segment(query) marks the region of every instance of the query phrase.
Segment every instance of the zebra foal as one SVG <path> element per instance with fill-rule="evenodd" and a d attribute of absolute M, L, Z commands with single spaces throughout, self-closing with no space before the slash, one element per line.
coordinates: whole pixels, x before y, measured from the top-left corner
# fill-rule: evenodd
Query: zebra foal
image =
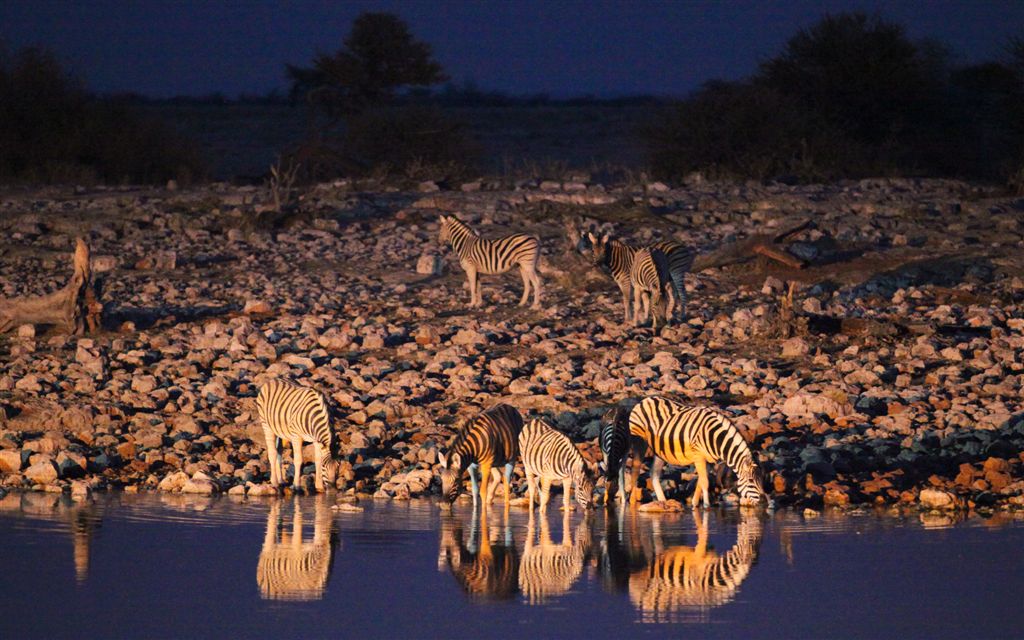
<path fill-rule="evenodd" d="M 462 474 L 468 471 L 472 485 L 474 508 L 478 503 L 488 506 L 493 499 L 493 493 L 490 489 L 490 478 L 492 469 L 497 473 L 497 467 L 504 466 L 504 486 L 505 508 L 509 507 L 511 474 L 519 454 L 518 438 L 523 426 L 522 418 L 516 409 L 506 404 L 500 404 L 479 414 L 464 426 L 456 435 L 446 454 L 440 454 L 442 494 L 449 503 L 454 503 L 460 491 Z M 481 479 L 478 484 L 477 471 Z"/>
<path fill-rule="evenodd" d="M 564 492 L 564 508 L 567 512 L 571 510 L 571 489 L 574 484 L 576 488 L 575 495 L 577 503 L 583 508 L 587 508 L 591 502 L 594 486 L 593 475 L 582 456 L 568 437 L 557 431 L 541 420 L 533 419 L 524 427 L 519 435 L 519 448 L 523 463 L 527 482 L 529 507 L 532 513 L 538 480 L 541 488 L 540 503 L 540 510 L 545 512 L 549 498 L 551 483 L 557 481 L 562 483 Z"/>
<path fill-rule="evenodd" d="M 458 257 L 461 266 L 466 273 L 471 293 L 470 307 L 479 307 L 483 304 L 479 275 L 503 274 L 518 265 L 524 286 L 520 307 L 527 304 L 532 286 L 534 300 L 532 308 L 540 308 L 541 282 L 537 270 L 540 252 L 538 238 L 525 234 L 512 234 L 492 240 L 481 238 L 477 232 L 454 216 L 441 215 L 440 221 L 439 243 L 450 245 Z"/>
<path fill-rule="evenodd" d="M 741 505 L 754 505 L 763 501 L 772 504 L 764 490 L 760 471 L 754 461 L 752 452 L 743 437 L 729 419 L 711 408 L 700 406 L 686 406 L 665 398 L 654 396 L 645 399 L 633 408 L 629 416 L 630 435 L 643 439 L 653 452 L 655 457 L 651 470 L 651 479 L 658 500 L 665 501 L 665 496 L 659 480 L 665 463 L 680 466 L 694 466 L 699 477 L 691 502 L 695 508 L 701 498 L 705 507 L 710 506 L 708 490 L 709 485 L 707 464 L 722 461 L 737 474 L 737 490 Z M 635 502 L 639 494 L 633 492 L 630 502 Z"/>
<path fill-rule="evenodd" d="M 337 449 L 337 439 L 333 437 L 327 400 L 319 391 L 281 379 L 273 379 L 260 386 L 256 401 L 257 411 L 264 431 L 272 484 L 276 489 L 284 480 L 284 470 L 279 447 L 282 440 L 291 444 L 293 454 L 294 472 L 293 484 L 295 491 L 299 489 L 302 461 L 302 447 L 304 442 L 314 443 L 315 459 L 315 486 L 318 491 L 324 491 L 326 487 L 335 483 L 338 468 Z"/>

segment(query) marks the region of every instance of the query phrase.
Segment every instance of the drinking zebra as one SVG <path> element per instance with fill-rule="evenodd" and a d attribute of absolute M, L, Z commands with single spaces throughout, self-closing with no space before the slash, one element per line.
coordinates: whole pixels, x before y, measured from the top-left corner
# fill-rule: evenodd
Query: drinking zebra
<path fill-rule="evenodd" d="M 633 292 L 633 315 L 634 325 L 639 325 L 651 317 L 653 328 L 657 329 L 658 308 L 663 294 L 666 298 L 664 312 L 665 322 L 670 321 L 674 305 L 674 295 L 665 254 L 658 250 L 645 248 L 638 249 L 634 256 L 633 263 L 630 273 L 630 285 Z M 643 318 L 639 318 L 641 304 L 643 308 Z"/>
<path fill-rule="evenodd" d="M 665 463 L 681 466 L 694 465 L 698 476 L 697 485 L 692 498 L 692 503 L 695 508 L 702 495 L 704 507 L 710 506 L 707 464 L 723 460 L 737 475 L 737 490 L 741 505 L 753 505 L 763 501 L 770 502 L 764 490 L 760 472 L 747 443 L 729 419 L 711 408 L 699 406 L 686 406 L 665 398 L 655 396 L 646 398 L 634 407 L 629 416 L 630 433 L 644 440 L 655 455 L 651 471 L 652 484 L 659 500 L 664 502 L 665 498 L 660 482 L 660 474 Z M 630 499 L 634 503 L 639 495 L 634 492 Z"/>
<path fill-rule="evenodd" d="M 522 418 L 516 409 L 506 404 L 500 404 L 479 414 L 465 425 L 456 435 L 446 455 L 440 454 L 442 494 L 449 503 L 453 503 L 460 492 L 462 474 L 468 470 L 472 486 L 474 507 L 478 504 L 489 505 L 494 495 L 489 489 L 491 470 L 504 465 L 504 488 L 505 508 L 509 507 L 511 474 L 519 454 L 518 438 L 523 426 Z M 477 471 L 481 477 L 478 484 Z"/>
<path fill-rule="evenodd" d="M 330 576 L 334 555 L 338 542 L 330 511 L 321 496 L 316 497 L 312 541 L 303 541 L 303 517 L 299 500 L 293 500 L 293 519 L 290 533 L 283 531 L 280 501 L 274 501 L 268 514 L 264 541 L 257 564 L 257 582 L 262 599 L 304 601 L 321 599 Z"/>
<path fill-rule="evenodd" d="M 512 234 L 493 240 L 482 239 L 476 231 L 454 216 L 441 215 L 439 243 L 448 243 L 459 258 L 460 264 L 466 273 L 471 293 L 470 307 L 478 307 L 483 305 L 479 276 L 505 273 L 518 264 L 524 285 L 524 291 L 519 304 L 524 305 L 528 302 L 531 286 L 533 290 L 533 308 L 540 308 L 541 283 L 537 270 L 540 252 L 538 238 L 524 234 Z"/>
<path fill-rule="evenodd" d="M 590 553 L 591 544 L 588 518 L 584 517 L 579 523 L 574 538 L 570 525 L 570 516 L 567 510 L 563 516 L 561 544 L 555 544 L 551 539 L 548 519 L 541 514 L 539 539 L 536 534 L 535 519 L 531 510 L 527 531 L 527 537 L 519 568 L 519 588 L 529 604 L 543 604 L 551 598 L 567 593 L 582 574 Z"/>
<path fill-rule="evenodd" d="M 625 479 L 628 455 L 632 449 L 637 458 L 643 457 L 647 445 L 641 440 L 630 435 L 628 420 L 630 409 L 622 406 L 616 406 L 605 413 L 601 422 L 599 441 L 602 457 L 599 467 L 604 472 L 605 486 L 605 505 L 617 496 L 620 503 L 624 503 L 628 486 Z"/>
<path fill-rule="evenodd" d="M 702 518 L 695 516 L 698 538 L 695 546 L 663 546 L 660 531 L 655 531 L 655 544 L 658 551 L 646 567 L 633 573 L 629 579 L 630 600 L 640 612 L 642 622 L 684 622 L 683 614 L 693 612 L 698 620 L 706 621 L 708 611 L 732 601 L 758 559 L 763 527 L 758 517 L 748 514 L 741 516 L 735 544 L 722 556 L 708 548 L 708 534 L 707 511 Z"/>
<path fill-rule="evenodd" d="M 539 419 L 532 419 L 522 430 L 518 437 L 519 449 L 523 462 L 528 489 L 528 500 L 531 513 L 534 505 L 538 479 L 541 487 L 540 508 L 542 512 L 546 511 L 552 481 L 562 482 L 564 494 L 564 507 L 567 512 L 571 510 L 571 489 L 574 484 L 576 488 L 576 500 L 581 507 L 587 508 L 591 502 L 594 486 L 593 475 L 582 456 L 569 438 Z"/>
<path fill-rule="evenodd" d="M 611 277 L 619 288 L 623 298 L 624 322 L 631 321 L 631 304 L 632 292 L 630 277 L 635 254 L 639 249 L 612 238 L 607 234 L 599 237 L 592 233 L 589 233 L 578 242 L 578 249 L 590 258 L 591 262 Z M 675 241 L 669 240 L 649 245 L 648 249 L 661 251 L 667 257 L 669 274 L 674 288 L 680 318 L 684 317 L 686 304 L 685 275 L 691 269 L 696 253 L 692 248 Z"/>
<path fill-rule="evenodd" d="M 277 488 L 284 480 L 284 470 L 279 447 L 281 441 L 290 442 L 293 454 L 294 471 L 293 486 L 297 492 L 300 485 L 303 442 L 314 443 L 315 461 L 315 486 L 318 491 L 324 491 L 326 486 L 334 484 L 338 470 L 337 440 L 332 433 L 329 408 L 325 396 L 318 391 L 281 379 L 273 379 L 261 386 L 257 395 L 256 406 L 265 436 L 272 485 Z"/>

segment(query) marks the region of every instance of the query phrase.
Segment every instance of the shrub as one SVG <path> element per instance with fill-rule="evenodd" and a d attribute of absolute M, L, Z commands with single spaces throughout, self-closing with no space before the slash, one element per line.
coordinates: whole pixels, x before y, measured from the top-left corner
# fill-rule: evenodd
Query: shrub
<path fill-rule="evenodd" d="M 0 180 L 11 182 L 110 182 L 156 183 L 172 179 L 188 181 L 202 174 L 198 154 L 192 145 L 157 122 L 138 117 L 124 105 L 98 99 L 88 93 L 79 82 L 64 71 L 50 52 L 28 47 L 11 56 L 0 55 Z"/>

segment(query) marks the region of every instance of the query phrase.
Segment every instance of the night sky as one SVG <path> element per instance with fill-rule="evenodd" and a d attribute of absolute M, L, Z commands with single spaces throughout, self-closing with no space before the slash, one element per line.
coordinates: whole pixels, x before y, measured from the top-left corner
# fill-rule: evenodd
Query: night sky
<path fill-rule="evenodd" d="M 158 97 L 220 93 L 230 97 L 285 88 L 284 63 L 307 64 L 317 50 L 335 52 L 355 16 L 364 11 L 389 11 L 403 17 L 417 37 L 428 42 L 454 82 L 472 81 L 481 89 L 517 94 L 547 93 L 556 97 L 585 95 L 610 96 L 636 94 L 683 95 L 710 78 L 738 79 L 754 71 L 758 62 L 778 52 L 788 37 L 829 13 L 861 9 L 905 25 L 911 38 L 934 37 L 947 43 L 962 63 L 995 58 L 1010 36 L 1024 33 L 1024 3 L 1019 0 L 902 2 L 870 0 L 688 2 L 538 0 L 401 2 L 380 0 L 234 1 L 1 0 L 0 5 L 0 39 L 10 49 L 34 43 L 51 49 L 96 92 L 133 92 Z"/>

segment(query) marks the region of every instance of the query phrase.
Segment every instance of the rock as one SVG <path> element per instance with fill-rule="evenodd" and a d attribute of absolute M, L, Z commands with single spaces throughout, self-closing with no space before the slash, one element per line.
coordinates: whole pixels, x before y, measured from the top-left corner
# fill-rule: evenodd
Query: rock
<path fill-rule="evenodd" d="M 92 494 L 92 490 L 88 483 L 80 480 L 77 480 L 71 483 L 71 495 L 73 500 L 78 501 L 85 501 L 90 499 Z"/>
<path fill-rule="evenodd" d="M 419 274 L 434 275 L 439 275 L 443 273 L 443 261 L 439 255 L 432 253 L 423 253 L 418 259 L 416 265 L 416 271 Z"/>
<path fill-rule="evenodd" d="M 249 299 L 244 303 L 243 313 L 250 315 L 266 315 L 271 313 L 271 308 L 269 304 L 261 300 L 255 299 Z"/>
<path fill-rule="evenodd" d="M 8 450 L 0 450 L 0 472 L 5 473 L 12 473 L 20 471 L 22 466 L 22 456 L 20 451 Z"/>
<path fill-rule="evenodd" d="M 451 339 L 452 344 L 459 345 L 464 345 L 487 344 L 487 338 L 483 333 L 468 329 L 461 329 Z"/>
<path fill-rule="evenodd" d="M 36 330 L 34 325 L 30 324 L 23 324 L 18 327 L 17 332 L 17 337 L 24 339 L 30 339 L 36 337 Z"/>
<path fill-rule="evenodd" d="M 440 191 L 440 188 L 434 181 L 428 180 L 418 183 L 417 190 L 421 193 L 434 193 Z"/>
<path fill-rule="evenodd" d="M 157 487 L 158 490 L 164 492 L 180 492 L 184 486 L 191 479 L 184 472 L 178 471 L 164 477 L 160 482 Z"/>
<path fill-rule="evenodd" d="M 244 496 L 246 492 L 246 489 L 244 485 L 235 485 L 230 488 L 227 492 L 228 495 L 237 496 Z"/>
<path fill-rule="evenodd" d="M 257 484 L 250 482 L 246 483 L 247 495 L 250 497 L 261 497 L 274 496 L 278 495 L 278 490 L 268 483 L 261 484 Z"/>
<path fill-rule="evenodd" d="M 656 501 L 643 504 L 638 507 L 639 511 L 647 513 L 674 513 L 683 511 L 683 505 L 678 501 L 673 499 L 669 499 L 664 501 Z"/>
<path fill-rule="evenodd" d="M 782 357 L 798 357 L 806 355 L 810 352 L 810 347 L 802 338 L 794 337 L 783 342 L 782 349 Z"/>
<path fill-rule="evenodd" d="M 364 511 L 363 507 L 353 504 L 345 502 L 332 505 L 332 509 L 341 512 L 345 512 L 356 513 Z"/>
<path fill-rule="evenodd" d="M 45 485 L 54 483 L 58 478 L 58 470 L 52 461 L 47 460 L 30 466 L 24 473 L 25 477 L 33 483 Z"/>
<path fill-rule="evenodd" d="M 219 487 L 213 483 L 212 479 L 203 472 L 196 472 L 193 476 L 184 483 L 181 488 L 181 492 L 188 494 L 210 495 L 219 492 Z"/>
<path fill-rule="evenodd" d="M 933 509 L 942 510 L 954 510 L 963 507 L 963 502 L 958 496 L 946 491 L 928 488 L 922 489 L 919 495 L 919 501 L 922 506 Z"/>
<path fill-rule="evenodd" d="M 833 419 L 848 414 L 847 407 L 841 404 L 834 399 L 821 394 L 811 394 L 800 392 L 787 399 L 782 407 L 782 412 L 788 417 L 809 416 L 824 414 Z"/>
<path fill-rule="evenodd" d="M 131 385 L 131 389 L 137 393 L 148 394 L 152 392 L 157 387 L 157 381 L 155 377 L 151 375 L 142 375 L 133 377 Z"/>

